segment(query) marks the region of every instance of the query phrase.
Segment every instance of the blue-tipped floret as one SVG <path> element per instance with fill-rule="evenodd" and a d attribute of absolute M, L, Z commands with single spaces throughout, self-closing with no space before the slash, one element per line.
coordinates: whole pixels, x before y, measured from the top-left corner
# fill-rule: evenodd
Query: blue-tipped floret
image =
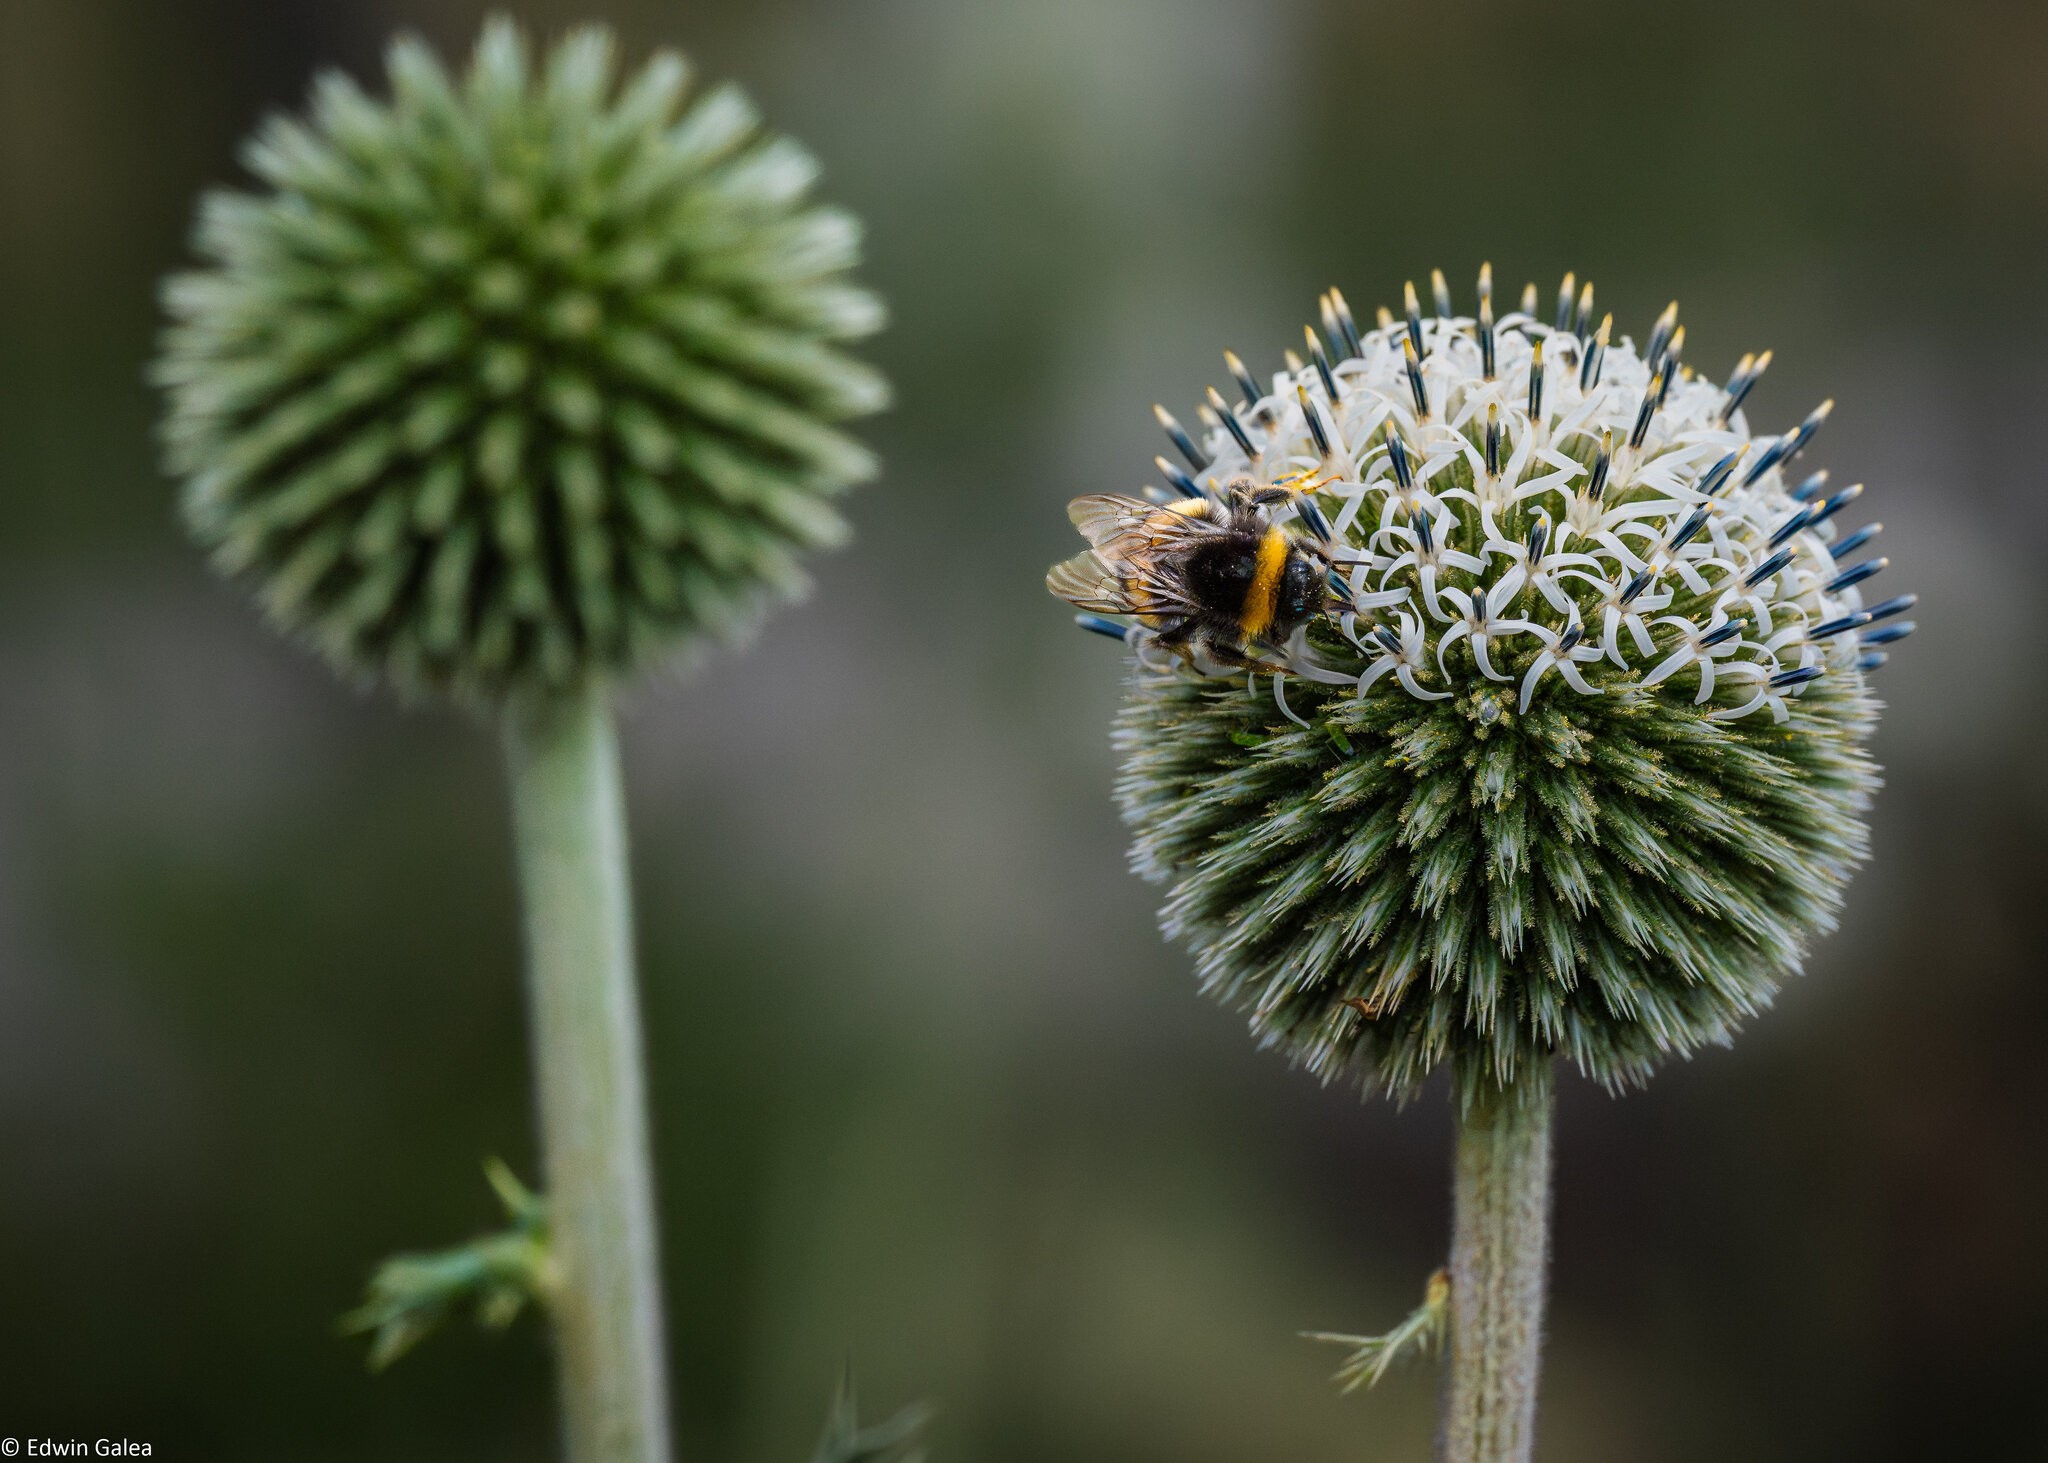
<path fill-rule="evenodd" d="M 1715 463 L 1700 480 L 1696 490 L 1703 496 L 1712 498 L 1728 483 L 1734 470 L 1747 450 L 1746 446 L 1731 451 Z"/>
<path fill-rule="evenodd" d="M 1850 630 L 1857 629 L 1871 622 L 1871 616 L 1866 612 L 1859 612 L 1838 617 L 1822 623 L 1807 632 L 1807 639 L 1813 641 L 1827 639 Z"/>
<path fill-rule="evenodd" d="M 1791 562 L 1797 551 L 1792 546 L 1778 550 L 1753 568 L 1743 579 L 1744 586 L 1753 588 L 1765 582 Z"/>
<path fill-rule="evenodd" d="M 1208 404 L 1211 413 L 1230 435 L 1248 460 L 1257 457 L 1257 450 L 1246 429 L 1221 393 L 1212 387 L 1207 390 Z"/>
<path fill-rule="evenodd" d="M 1881 556 L 1843 570 L 1824 587 L 1827 593 L 1836 593 L 1869 579 L 1889 565 L 1889 559 Z"/>
<path fill-rule="evenodd" d="M 1404 339 L 1404 366 L 1417 418 L 1427 418 L 1429 414 L 1428 399 L 1425 384 L 1422 377 L 1416 348 L 1411 342 Z"/>
<path fill-rule="evenodd" d="M 1785 689 L 1808 683 L 1818 679 L 1825 673 L 1825 668 L 1817 665 L 1798 668 L 1778 673 L 1770 677 L 1768 683 L 1772 688 Z"/>
<path fill-rule="evenodd" d="M 1776 548 L 1783 544 L 1795 534 L 1817 520 L 1819 515 L 1819 509 L 1810 505 L 1790 515 L 1771 536 L 1766 543 L 1769 548 Z"/>
<path fill-rule="evenodd" d="M 1201 450 L 1175 417 L 1161 405 L 1154 404 L 1155 418 L 1170 440 L 1195 472 L 1201 472 L 1210 465 L 1210 459 Z"/>
<path fill-rule="evenodd" d="M 1836 514 L 1850 503 L 1855 501 L 1863 495 L 1865 485 L 1858 483 L 1845 488 L 1821 502 L 1814 512 L 1811 522 L 1815 525 L 1825 521 Z"/>
<path fill-rule="evenodd" d="M 1204 496 L 1203 491 L 1193 478 L 1178 466 L 1162 456 L 1155 456 L 1155 463 L 1170 486 L 1182 497 L 1197 498 Z"/>
<path fill-rule="evenodd" d="M 1100 615 L 1088 613 L 1079 613 L 1074 616 L 1074 623 L 1084 630 L 1128 643 L 1131 635 L 1131 628 L 1118 621 Z"/>

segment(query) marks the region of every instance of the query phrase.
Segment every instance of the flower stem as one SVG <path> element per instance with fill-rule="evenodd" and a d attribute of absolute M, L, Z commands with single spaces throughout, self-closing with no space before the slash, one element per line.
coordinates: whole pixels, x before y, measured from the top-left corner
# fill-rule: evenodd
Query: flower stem
<path fill-rule="evenodd" d="M 1460 1116 L 1457 1137 L 1451 1265 L 1450 1354 L 1442 1452 L 1445 1463 L 1528 1463 L 1532 1453 L 1544 1305 L 1550 1199 L 1552 1082 L 1541 1072 L 1512 1089 L 1476 1099 Z"/>
<path fill-rule="evenodd" d="M 579 690 L 515 697 L 504 714 L 504 734 L 525 925 L 528 977 L 550 1231 L 559 1285 L 552 1305 L 568 1463 L 670 1463 L 660 1291 L 618 754 L 607 694 L 596 684 Z"/>

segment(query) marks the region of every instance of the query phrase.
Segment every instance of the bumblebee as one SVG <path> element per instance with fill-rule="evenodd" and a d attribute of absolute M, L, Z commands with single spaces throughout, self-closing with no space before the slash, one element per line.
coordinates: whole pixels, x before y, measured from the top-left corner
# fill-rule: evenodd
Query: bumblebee
<path fill-rule="evenodd" d="M 1163 505 L 1117 495 L 1089 495 L 1072 500 L 1068 514 L 1092 548 L 1055 566 L 1047 575 L 1048 590 L 1082 610 L 1135 617 L 1151 634 L 1151 641 L 1192 663 L 1198 653 L 1215 664 L 1271 672 L 1287 669 L 1274 661 L 1297 630 L 1328 608 L 1329 557 L 1320 549 L 1267 520 L 1264 509 L 1295 497 L 1287 488 L 1258 487 L 1246 478 L 1230 484 L 1227 503 L 1194 496 Z"/>

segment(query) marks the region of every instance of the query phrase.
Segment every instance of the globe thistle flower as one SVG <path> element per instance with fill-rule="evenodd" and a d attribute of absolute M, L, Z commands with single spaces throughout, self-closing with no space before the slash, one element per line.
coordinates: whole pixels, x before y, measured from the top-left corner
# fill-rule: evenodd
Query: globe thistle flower
<path fill-rule="evenodd" d="M 536 58 L 511 23 L 492 21 L 460 77 L 414 40 L 390 48 L 388 100 L 332 73 L 316 82 L 308 118 L 271 120 L 243 154 L 262 190 L 209 195 L 195 237 L 203 268 L 170 281 L 159 378 L 170 398 L 164 434 L 189 528 L 225 574 L 250 588 L 276 623 L 352 676 L 498 707 L 502 718 L 522 898 L 547 1191 L 509 1235 L 387 1267 L 359 1313 L 387 1360 L 472 1291 L 489 1319 L 509 1317 L 524 1285 L 547 1307 L 555 1330 L 567 1456 L 590 1463 L 655 1463 L 670 1456 L 658 1265 L 619 767 L 609 697 L 620 674 L 734 628 L 765 600 L 801 589 L 800 555 L 843 536 L 832 496 L 872 472 L 872 458 L 836 425 L 883 403 L 882 380 L 839 348 L 881 322 L 875 299 L 846 281 L 860 237 L 848 215 L 806 202 L 816 165 L 796 143 L 766 134 L 742 93 L 721 86 L 686 104 L 689 67 L 665 52 L 620 82 L 608 34 L 583 29 Z"/>
<path fill-rule="evenodd" d="M 858 251 L 858 228 L 846 214 L 805 202 L 817 166 L 797 143 L 764 133 L 751 102 L 727 85 L 686 104 L 690 67 L 666 52 L 620 84 L 608 34 L 579 30 L 537 61 L 509 22 L 487 25 L 467 75 L 452 77 L 421 42 L 400 39 L 389 51 L 390 98 L 376 100 L 338 72 L 318 79 L 307 119 L 273 118 L 243 152 L 264 192 L 217 191 L 204 201 L 195 240 L 206 267 L 168 283 L 169 328 L 157 373 L 171 400 L 165 435 L 188 526 L 224 573 L 250 587 L 274 620 L 348 671 L 419 688 L 485 695 L 631 669 L 664 650 L 733 628 L 766 598 L 800 590 L 799 554 L 844 536 L 832 495 L 872 473 L 872 457 L 834 425 L 884 402 L 881 378 L 838 348 L 880 324 L 877 302 L 844 278 Z"/>
<path fill-rule="evenodd" d="M 1874 525 L 1843 531 L 1862 485 L 1836 487 L 1804 461 L 1831 403 L 1778 432 L 1752 430 L 1748 400 L 1771 357 L 1747 356 L 1719 383 L 1685 365 L 1675 303 L 1638 347 L 1569 275 L 1547 320 L 1530 285 L 1517 309 L 1496 316 L 1486 268 L 1472 315 L 1457 314 L 1442 275 L 1362 331 L 1335 289 L 1282 369 L 1262 380 L 1226 351 L 1237 401 L 1212 388 L 1194 431 L 1154 408 L 1179 456 L 1139 498 L 1084 497 L 1071 510 L 1092 548 L 1052 571 L 1048 586 L 1084 609 L 1079 623 L 1134 647 L 1129 694 L 1115 731 L 1134 867 L 1166 888 L 1163 928 L 1193 949 L 1203 989 L 1247 1016 L 1255 1036 L 1326 1080 L 1346 1078 L 1406 1099 L 1437 1071 L 1449 1072 L 1460 1112 L 1449 1279 L 1405 1325 L 1382 1337 L 1327 1336 L 1354 1347 L 1345 1380 L 1376 1378 L 1399 1352 L 1447 1332 L 1451 1359 L 1443 1453 L 1455 1463 L 1526 1460 L 1531 1445 L 1549 1203 L 1550 1073 L 1559 1058 L 1611 1089 L 1642 1082 L 1666 1059 L 1730 1038 L 1832 925 L 1847 877 L 1869 850 L 1864 814 L 1879 779 L 1865 748 L 1878 709 L 1869 687 L 1914 598 L 1872 596 Z M 1315 596 L 1287 598 L 1304 562 L 1321 581 Z"/>
<path fill-rule="evenodd" d="M 1159 655 L 1160 625 L 1088 614 L 1082 623 L 1132 641 L 1139 653 L 1115 739 L 1126 759 L 1119 790 L 1139 871 L 1169 887 L 1162 922 L 1194 949 L 1205 989 L 1248 1014 L 1259 1037 L 1325 1078 L 1350 1076 L 1405 1096 L 1446 1065 L 1469 1098 L 1562 1056 L 1609 1087 L 1643 1080 L 1661 1060 L 1720 1040 L 1767 1002 L 1810 938 L 1830 927 L 1845 878 L 1867 849 L 1862 813 L 1877 780 L 1863 747 L 1876 711 L 1867 685 L 1913 598 L 1866 599 L 1883 558 L 1858 557 L 1879 526 L 1840 531 L 1862 485 L 1834 488 L 1802 461 L 1831 404 L 1779 434 L 1753 433 L 1744 406 L 1769 357 L 1746 358 L 1724 384 L 1685 367 L 1673 306 L 1640 349 L 1567 289 L 1551 321 L 1526 307 L 1494 318 L 1485 276 L 1477 314 L 1423 313 L 1411 285 L 1405 316 L 1360 333 L 1335 291 L 1322 302 L 1326 329 L 1263 386 L 1229 356 L 1242 401 L 1211 392 L 1199 438 L 1165 418 L 1188 467 L 1159 460 L 1168 485 L 1146 496 L 1224 498 L 1236 479 L 1293 489 L 1272 516 L 1328 566 L 1326 611 L 1274 650 L 1272 677 Z"/>

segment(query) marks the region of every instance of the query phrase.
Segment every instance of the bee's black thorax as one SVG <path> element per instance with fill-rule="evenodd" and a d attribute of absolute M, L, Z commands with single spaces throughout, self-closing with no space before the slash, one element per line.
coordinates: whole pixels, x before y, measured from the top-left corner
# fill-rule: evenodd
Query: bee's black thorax
<path fill-rule="evenodd" d="M 1189 596 L 1205 613 L 1234 621 L 1241 612 L 1256 572 L 1258 534 L 1233 530 L 1198 543 L 1190 549 L 1182 572 Z"/>

